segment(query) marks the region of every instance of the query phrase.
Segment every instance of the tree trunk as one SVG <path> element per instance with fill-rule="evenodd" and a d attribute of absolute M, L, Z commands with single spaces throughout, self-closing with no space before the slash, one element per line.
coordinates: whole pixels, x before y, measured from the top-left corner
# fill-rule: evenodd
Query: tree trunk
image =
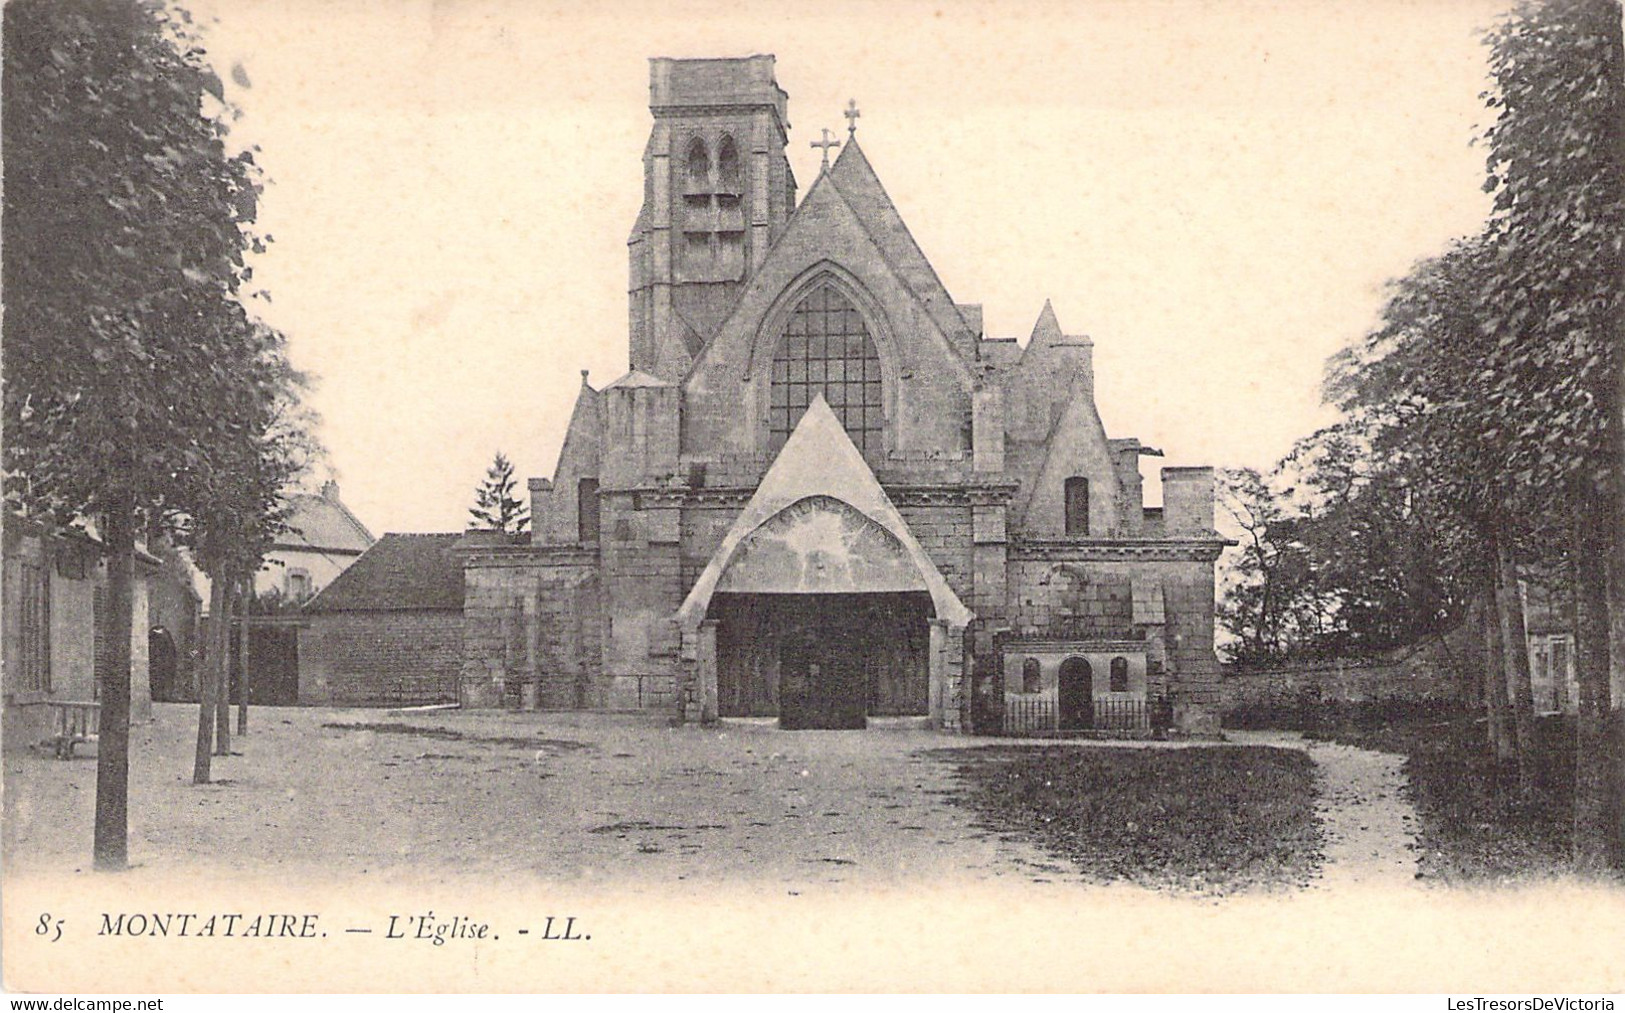
<path fill-rule="evenodd" d="M 225 582 L 219 574 L 210 574 L 210 618 L 205 663 L 198 679 L 199 691 L 199 716 L 193 777 L 193 784 L 208 784 L 211 777 L 211 758 L 216 707 L 215 700 L 219 682 L 218 670 L 224 659 L 226 642 L 223 636 L 225 607 Z"/>
<path fill-rule="evenodd" d="M 238 690 L 239 696 L 236 733 L 240 736 L 247 735 L 250 679 L 250 615 L 249 602 L 252 595 L 252 583 L 249 579 L 243 581 L 241 587 L 239 665 Z"/>
<path fill-rule="evenodd" d="M 1613 808 L 1613 865 L 1625 872 L 1625 350 L 1625 315 L 1617 311 L 1611 315 L 1613 338 L 1606 345 L 1612 352 L 1613 368 L 1602 372 L 1603 382 L 1598 398 L 1606 422 L 1603 456 L 1608 472 L 1604 495 L 1607 501 L 1600 517 L 1605 524 L 1606 586 L 1610 683 L 1604 705 L 1612 728 L 1613 778 L 1611 797 Z M 1620 195 L 1619 181 L 1625 178 L 1625 153 L 1617 142 L 1612 149 L 1614 192 L 1616 201 Z M 1609 18 L 1608 45 L 1616 55 L 1611 62 L 1617 72 L 1618 54 L 1625 35 L 1618 18 Z M 1620 102 L 1617 86 L 1613 106 L 1613 136 L 1617 140 L 1625 129 L 1625 102 Z"/>
<path fill-rule="evenodd" d="M 1599 522 L 1605 514 L 1603 500 L 1586 490 L 1579 497 L 1574 524 L 1574 556 L 1573 563 L 1575 658 L 1579 683 L 1572 855 L 1576 870 L 1594 875 L 1609 867 L 1614 833 L 1610 799 L 1614 771 L 1609 739 L 1609 627 L 1606 553 L 1608 539 Z"/>
<path fill-rule="evenodd" d="M 231 674 L 230 656 L 233 644 L 231 629 L 230 605 L 235 595 L 234 584 L 230 577 L 222 577 L 223 589 L 220 637 L 221 646 L 220 663 L 216 672 L 217 688 L 215 703 L 215 756 L 231 756 L 230 698 Z"/>
<path fill-rule="evenodd" d="M 131 686 L 131 649 L 134 567 L 134 507 L 127 497 L 117 498 L 109 505 L 103 534 L 109 553 L 108 562 L 107 657 L 99 678 L 100 706 L 93 851 L 95 868 L 100 871 L 117 871 L 127 868 L 129 729 Z"/>
<path fill-rule="evenodd" d="M 1615 869 L 1625 871 L 1625 495 L 1616 505 L 1619 511 L 1619 521 L 1612 534 L 1613 545 L 1607 569 L 1609 620 L 1609 650 L 1610 688 L 1604 702 L 1611 731 L 1612 764 L 1613 852 L 1612 859 Z"/>
<path fill-rule="evenodd" d="M 1598 397 L 1606 422 L 1603 459 L 1607 466 L 1607 481 L 1603 490 L 1605 502 L 1598 516 L 1607 535 L 1603 538 L 1608 670 L 1609 676 L 1600 701 L 1606 716 L 1605 734 L 1612 751 L 1612 865 L 1625 872 L 1625 351 L 1625 313 L 1613 315 L 1613 369 L 1603 373 L 1604 381 Z M 1616 138 L 1620 127 L 1625 127 L 1625 103 L 1614 101 Z M 1611 21 L 1609 36 L 1616 53 L 1623 37 L 1618 21 Z M 1616 183 L 1625 167 L 1625 155 L 1615 145 L 1614 156 Z"/>
<path fill-rule="evenodd" d="M 1484 603 L 1482 613 L 1485 647 L 1485 664 L 1482 675 L 1483 691 L 1490 748 L 1498 766 L 1515 762 L 1515 753 L 1509 725 L 1508 701 L 1497 608 L 1493 603 L 1493 584 L 1490 595 Z"/>
<path fill-rule="evenodd" d="M 1496 539 L 1494 548 L 1496 561 L 1496 599 L 1507 692 L 1510 699 L 1517 753 L 1519 790 L 1524 797 L 1532 797 L 1535 791 L 1536 749 L 1532 685 L 1522 604 L 1519 593 L 1516 567 L 1509 543 L 1503 539 Z"/>

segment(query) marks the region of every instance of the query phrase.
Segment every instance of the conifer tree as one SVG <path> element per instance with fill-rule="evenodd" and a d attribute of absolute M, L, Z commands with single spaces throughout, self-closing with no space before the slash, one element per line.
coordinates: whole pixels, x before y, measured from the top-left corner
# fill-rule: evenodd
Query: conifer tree
<path fill-rule="evenodd" d="M 524 503 L 514 495 L 515 482 L 513 464 L 498 450 L 481 486 L 476 489 L 476 505 L 470 511 L 472 528 L 503 531 L 512 535 L 526 531 L 530 519 Z"/>

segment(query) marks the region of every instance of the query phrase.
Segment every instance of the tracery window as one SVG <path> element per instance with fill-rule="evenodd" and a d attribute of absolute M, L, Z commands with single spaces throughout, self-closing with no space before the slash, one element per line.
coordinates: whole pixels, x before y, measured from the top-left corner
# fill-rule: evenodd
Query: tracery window
<path fill-rule="evenodd" d="M 797 304 L 787 320 L 772 367 L 769 423 L 771 450 L 780 449 L 816 394 L 822 394 L 858 449 L 865 454 L 882 450 L 883 417 L 881 369 L 876 347 L 863 317 L 847 298 L 826 284 L 813 290 Z"/>

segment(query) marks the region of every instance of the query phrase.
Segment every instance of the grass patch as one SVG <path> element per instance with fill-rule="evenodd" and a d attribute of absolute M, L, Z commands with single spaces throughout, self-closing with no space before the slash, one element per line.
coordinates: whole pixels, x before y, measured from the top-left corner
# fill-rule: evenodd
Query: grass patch
<path fill-rule="evenodd" d="M 1537 720 L 1537 793 L 1529 800 L 1519 798 L 1516 770 L 1499 767 L 1488 751 L 1486 730 L 1482 720 L 1460 713 L 1446 720 L 1417 718 L 1388 724 L 1329 727 L 1308 731 L 1309 736 L 1407 756 L 1403 768 L 1421 824 L 1420 876 L 1447 884 L 1507 883 L 1543 878 L 1565 870 L 1569 864 L 1574 812 L 1575 726 L 1572 717 L 1544 717 Z"/>
<path fill-rule="evenodd" d="M 963 790 L 951 800 L 975 811 L 989 830 L 1023 837 L 1076 864 L 1086 879 L 1097 882 L 1130 882 L 1150 887 L 1216 894 L 1307 885 L 1320 866 L 1321 831 L 1314 815 L 1313 764 L 1303 751 L 1239 746 L 1166 749 L 1061 746 L 1002 747 L 938 750 L 935 756 L 955 763 Z"/>

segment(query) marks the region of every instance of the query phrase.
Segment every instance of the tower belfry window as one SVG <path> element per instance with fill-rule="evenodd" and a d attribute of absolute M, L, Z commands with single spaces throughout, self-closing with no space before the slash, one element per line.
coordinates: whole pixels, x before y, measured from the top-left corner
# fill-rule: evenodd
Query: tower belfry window
<path fill-rule="evenodd" d="M 683 199 L 680 243 L 678 249 L 680 280 L 694 282 L 736 281 L 743 277 L 745 224 L 742 205 L 743 181 L 737 147 L 732 137 L 724 132 L 717 143 L 715 163 L 704 138 L 696 136 L 690 140 L 683 163 Z"/>
<path fill-rule="evenodd" d="M 703 139 L 695 137 L 689 145 L 686 163 L 686 177 L 685 195 L 709 195 L 710 186 L 710 160 L 707 148 Z"/>
<path fill-rule="evenodd" d="M 717 170 L 719 195 L 737 199 L 741 193 L 741 173 L 737 149 L 732 137 L 726 134 L 722 137 L 719 147 Z"/>
<path fill-rule="evenodd" d="M 855 445 L 865 455 L 882 450 L 883 417 L 880 360 L 863 316 L 843 295 L 827 284 L 814 289 L 795 306 L 786 322 L 772 366 L 769 425 L 771 450 L 779 450 L 815 396 L 821 393 Z"/>

